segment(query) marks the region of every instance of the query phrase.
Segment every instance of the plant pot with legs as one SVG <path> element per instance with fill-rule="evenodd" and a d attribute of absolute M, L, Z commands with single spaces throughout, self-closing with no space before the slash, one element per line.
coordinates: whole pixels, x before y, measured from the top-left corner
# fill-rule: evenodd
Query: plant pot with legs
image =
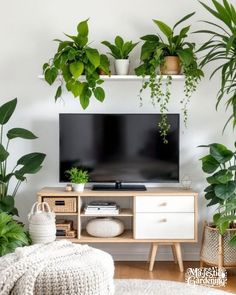
<path fill-rule="evenodd" d="M 217 205 L 217 213 L 214 214 L 213 219 L 213 223 L 205 223 L 204 227 L 201 254 L 201 267 L 204 264 L 215 265 L 221 267 L 236 267 L 236 167 L 234 164 L 236 160 L 236 151 L 232 151 L 222 144 L 214 143 L 203 147 L 209 148 L 209 154 L 201 158 L 203 171 L 209 175 L 206 179 L 209 185 L 205 189 L 205 199 L 209 202 L 207 206 Z"/>

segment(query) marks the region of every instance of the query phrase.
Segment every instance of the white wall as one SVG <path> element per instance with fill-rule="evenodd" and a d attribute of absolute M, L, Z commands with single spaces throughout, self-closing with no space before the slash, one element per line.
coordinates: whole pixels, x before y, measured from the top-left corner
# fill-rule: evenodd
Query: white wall
<path fill-rule="evenodd" d="M 21 188 L 16 200 L 22 220 L 26 221 L 27 213 L 35 200 L 37 190 L 44 186 L 58 186 L 58 112 L 83 112 L 80 104 L 69 95 L 65 93 L 63 101 L 55 104 L 53 98 L 56 87 L 50 87 L 36 77 L 42 73 L 41 66 L 52 56 L 56 49 L 54 38 L 64 38 L 62 32 L 73 34 L 79 21 L 90 17 L 90 39 L 94 45 L 106 53 L 106 48 L 99 43 L 103 40 L 112 40 L 117 33 L 126 38 L 136 40 L 143 35 L 156 32 L 152 19 L 160 19 L 172 25 L 184 15 L 193 11 L 197 12 L 191 22 L 194 30 L 204 27 L 198 21 L 202 19 L 211 19 L 211 17 L 196 0 L 184 0 L 180 1 L 166 0 L 128 0 L 111 1 L 107 0 L 94 1 L 64 0 L 9 0 L 1 2 L 0 17 L 0 34 L 1 38 L 0 57 L 0 104 L 14 97 L 18 97 L 19 101 L 16 113 L 9 125 L 29 128 L 39 136 L 38 140 L 27 142 L 16 139 L 11 148 L 11 154 L 14 159 L 24 153 L 38 150 L 46 153 L 47 157 L 43 169 L 35 176 L 29 177 L 27 182 Z M 204 153 L 197 145 L 215 142 L 220 142 L 233 147 L 233 132 L 229 127 L 222 137 L 221 130 L 227 118 L 222 105 L 218 112 L 215 111 L 216 94 L 219 87 L 219 77 L 214 78 L 210 83 L 208 79 L 210 71 L 207 67 L 206 75 L 192 99 L 189 109 L 190 116 L 187 129 L 181 128 L 181 175 L 189 174 L 193 181 L 193 188 L 200 193 L 199 198 L 199 220 L 200 230 L 203 220 L 209 216 L 202 193 L 205 183 L 204 176 L 201 170 L 199 159 Z M 157 112 L 149 102 L 147 92 L 145 105 L 140 110 L 137 95 L 140 86 L 140 82 L 109 82 L 105 84 L 106 98 L 102 104 L 92 98 L 91 103 L 86 112 Z M 118 247 L 110 245 L 105 247 L 119 259 L 144 259 L 147 249 L 145 245 L 123 245 Z M 179 112 L 179 101 L 183 93 L 183 82 L 175 81 L 173 87 L 170 111 Z M 184 258 L 189 259 L 197 259 L 199 250 L 198 245 L 184 245 Z M 132 57 L 134 66 L 138 64 L 139 47 Z M 199 43 L 203 42 L 204 36 L 192 35 L 192 39 Z M 160 258 L 165 259 L 170 257 L 164 248 Z M 14 164 L 13 160 L 10 165 Z"/>

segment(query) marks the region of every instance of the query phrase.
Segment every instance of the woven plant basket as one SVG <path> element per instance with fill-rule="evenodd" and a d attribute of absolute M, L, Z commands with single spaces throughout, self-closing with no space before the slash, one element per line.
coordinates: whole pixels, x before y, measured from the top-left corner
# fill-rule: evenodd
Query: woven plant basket
<path fill-rule="evenodd" d="M 236 233 L 236 229 L 228 229 L 224 236 L 220 236 L 218 229 L 213 227 L 209 224 L 205 223 L 203 232 L 203 236 L 201 252 L 200 259 L 202 267 L 204 263 L 207 264 L 220 267 L 236 267 L 236 247 L 229 247 L 229 241 L 231 236 Z"/>

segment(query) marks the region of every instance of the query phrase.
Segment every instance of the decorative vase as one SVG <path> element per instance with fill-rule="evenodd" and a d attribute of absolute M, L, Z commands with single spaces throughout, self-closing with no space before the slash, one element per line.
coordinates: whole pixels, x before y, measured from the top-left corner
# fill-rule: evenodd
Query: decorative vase
<path fill-rule="evenodd" d="M 129 71 L 129 66 L 130 64 L 129 59 L 116 59 L 115 62 L 115 71 L 117 75 L 128 75 Z"/>
<path fill-rule="evenodd" d="M 86 231 L 87 231 L 89 235 L 96 237 L 105 237 L 103 238 L 115 237 L 123 233 L 124 229 L 124 225 L 123 222 L 118 219 L 109 217 L 98 217 L 100 218 L 96 218 L 89 221 L 86 227 Z"/>
<path fill-rule="evenodd" d="M 166 75 L 179 75 L 181 71 L 181 69 L 180 60 L 178 56 L 166 56 L 164 60 L 164 63 L 161 65 L 160 70 L 161 74 Z"/>
<path fill-rule="evenodd" d="M 85 191 L 84 190 L 85 184 L 84 183 L 81 183 L 77 184 L 73 184 L 74 191 L 81 192 Z"/>

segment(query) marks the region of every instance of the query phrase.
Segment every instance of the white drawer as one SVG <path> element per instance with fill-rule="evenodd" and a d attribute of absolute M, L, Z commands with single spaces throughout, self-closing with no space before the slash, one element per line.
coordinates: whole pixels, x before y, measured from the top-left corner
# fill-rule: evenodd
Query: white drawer
<path fill-rule="evenodd" d="M 135 238 L 138 239 L 194 239 L 194 213 L 136 213 L 135 230 Z"/>
<path fill-rule="evenodd" d="M 194 212 L 194 196 L 147 196 L 137 196 L 136 199 L 136 212 Z"/>

